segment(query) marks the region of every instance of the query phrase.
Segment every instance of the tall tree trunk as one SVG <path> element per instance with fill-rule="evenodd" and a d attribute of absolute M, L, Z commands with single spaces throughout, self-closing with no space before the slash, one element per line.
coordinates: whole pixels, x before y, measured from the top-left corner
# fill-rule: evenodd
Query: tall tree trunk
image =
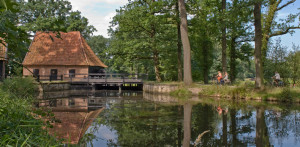
<path fill-rule="evenodd" d="M 155 51 L 153 52 L 154 58 L 153 56 L 155 71 L 156 81 L 159 82 L 161 82 L 160 72 L 159 65 L 160 64 L 159 61 L 159 55 L 157 51 Z"/>
<path fill-rule="evenodd" d="M 256 1 L 254 5 L 254 17 L 255 35 L 255 49 L 254 54 L 255 62 L 256 74 L 255 83 L 255 87 L 259 89 L 263 88 L 263 80 L 262 63 L 261 55 L 262 39 L 262 33 L 261 16 L 261 1 Z"/>
<path fill-rule="evenodd" d="M 224 74 L 227 70 L 227 61 L 226 56 L 227 58 L 226 49 L 226 24 L 225 20 L 226 6 L 226 0 L 222 0 L 222 18 L 221 22 L 222 26 L 222 71 Z"/>
<path fill-rule="evenodd" d="M 185 5 L 185 4 L 184 0 L 178 0 L 179 9 L 180 13 L 181 24 L 180 26 L 181 34 L 181 38 L 183 47 L 184 59 L 184 82 L 186 86 L 187 86 L 191 85 L 193 81 L 192 82 L 191 65 L 191 52 L 189 40 L 188 36 L 188 32 L 187 15 Z"/>
<path fill-rule="evenodd" d="M 269 0 L 268 3 L 269 3 L 268 12 L 266 18 L 264 22 L 264 25 L 262 33 L 262 66 L 264 66 L 265 61 L 267 54 L 268 48 L 269 36 L 271 33 L 271 29 L 275 14 L 277 10 L 277 8 L 279 4 L 277 1 L 278 0 Z"/>
<path fill-rule="evenodd" d="M 157 82 L 161 82 L 162 80 L 161 81 L 160 70 L 160 66 L 159 55 L 159 51 L 157 50 L 156 39 L 155 41 L 156 29 L 155 24 L 152 23 L 151 26 L 151 30 L 150 34 L 152 49 L 153 57 L 154 65 L 156 80 Z M 153 11 L 152 13 L 153 17 L 155 14 Z M 156 0 L 152 0 L 152 3 L 156 2 L 154 1 Z M 152 9 L 151 7 L 150 9 Z"/>
<path fill-rule="evenodd" d="M 206 43 L 204 43 L 206 42 L 202 43 L 202 47 L 203 59 L 203 63 L 205 63 L 207 64 L 204 64 L 203 69 L 203 73 L 204 83 L 207 84 L 208 84 L 209 67 L 208 62 L 208 47 Z M 206 35 L 204 32 L 204 36 Z"/>
<path fill-rule="evenodd" d="M 191 118 L 192 108 L 192 104 L 190 103 L 185 103 L 184 106 L 184 125 L 183 123 L 184 127 L 184 134 L 183 147 L 188 147 L 190 146 L 191 134 Z"/>
<path fill-rule="evenodd" d="M 182 81 L 183 77 L 182 66 L 182 47 L 181 40 L 180 25 L 180 21 L 177 21 L 177 56 L 178 72 L 178 81 Z M 176 4 L 176 16 L 178 17 L 176 17 L 178 20 L 179 16 L 179 7 L 177 2 Z"/>
<path fill-rule="evenodd" d="M 231 39 L 230 52 L 230 76 L 229 74 L 231 82 L 234 82 L 236 77 L 236 57 L 237 59 L 236 55 L 235 42 L 236 44 L 235 39 L 235 38 L 233 35 Z"/>

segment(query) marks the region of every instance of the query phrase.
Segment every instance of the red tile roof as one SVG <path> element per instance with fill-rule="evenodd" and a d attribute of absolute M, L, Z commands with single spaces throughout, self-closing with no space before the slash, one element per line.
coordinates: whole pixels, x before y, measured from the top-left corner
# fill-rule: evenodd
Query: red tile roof
<path fill-rule="evenodd" d="M 60 32 L 60 38 L 56 38 L 56 33 L 51 32 L 49 33 L 41 32 L 37 32 L 29 48 L 29 52 L 27 53 L 22 65 L 79 65 L 94 66 L 107 67 L 94 53 L 85 40 L 77 30 L 73 32 L 67 32 L 69 33 Z"/>

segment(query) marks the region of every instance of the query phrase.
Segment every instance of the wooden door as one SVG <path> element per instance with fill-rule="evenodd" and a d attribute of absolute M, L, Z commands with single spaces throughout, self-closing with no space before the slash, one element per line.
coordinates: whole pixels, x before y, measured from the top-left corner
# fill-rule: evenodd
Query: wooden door
<path fill-rule="evenodd" d="M 51 72 L 50 81 L 53 80 L 57 80 L 57 69 L 51 69 Z"/>

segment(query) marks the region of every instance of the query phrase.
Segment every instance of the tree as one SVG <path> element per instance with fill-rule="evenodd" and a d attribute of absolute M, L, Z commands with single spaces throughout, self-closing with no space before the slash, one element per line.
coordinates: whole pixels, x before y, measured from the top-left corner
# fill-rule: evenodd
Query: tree
<path fill-rule="evenodd" d="M 9 54 L 13 54 L 15 56 L 19 56 L 21 53 L 19 49 L 24 47 L 26 43 L 28 43 L 29 42 L 27 33 L 21 29 L 17 27 L 17 17 L 16 12 L 17 14 L 18 10 L 14 8 L 19 5 L 18 4 L 10 0 L 2 0 L 0 3 L 0 44 L 1 44 L 7 47 L 9 46 Z"/>
<path fill-rule="evenodd" d="M 179 14 L 180 16 L 179 10 L 179 6 L 177 1 L 176 4 L 176 18 L 177 22 L 176 20 L 177 24 L 176 22 L 177 28 L 177 55 L 178 71 L 178 81 L 182 81 L 183 80 L 182 65 L 182 45 L 181 40 L 180 25 Z"/>
<path fill-rule="evenodd" d="M 181 25 L 181 38 L 183 47 L 184 59 L 184 82 L 187 86 L 191 85 L 193 81 L 192 82 L 191 65 L 191 52 L 189 40 L 188 36 L 188 32 L 187 15 L 185 5 L 185 4 L 184 0 L 178 0 L 180 13 Z"/>
<path fill-rule="evenodd" d="M 262 43 L 262 33 L 261 16 L 261 1 L 259 0 L 254 3 L 254 17 L 255 35 L 255 48 L 254 52 L 255 64 L 256 73 L 255 82 L 255 88 L 261 89 L 262 87 L 263 89 L 263 80 L 262 63 L 261 53 Z"/>
<path fill-rule="evenodd" d="M 176 15 L 174 1 L 159 1 L 147 0 L 145 1 L 132 1 L 117 11 L 117 15 L 113 19 L 110 32 L 111 38 L 110 46 L 108 51 L 114 63 L 113 68 L 119 71 L 128 72 L 139 70 L 140 71 L 148 73 L 150 78 L 157 81 L 178 79 L 178 55 L 177 24 L 175 17 Z M 132 66 L 134 70 L 127 68 Z"/>
<path fill-rule="evenodd" d="M 20 28 L 21 28 L 28 32 L 45 31 L 52 31 L 57 32 L 62 31 L 66 32 L 67 31 L 80 31 L 82 35 L 86 38 L 92 35 L 92 33 L 97 30 L 92 26 L 88 24 L 88 18 L 82 17 L 79 11 L 74 11 L 76 12 L 71 11 L 72 7 L 71 2 L 64 0 L 30 0 L 26 1 L 24 0 L 20 0 L 19 4 L 20 12 L 18 13 L 19 17 Z"/>
<path fill-rule="evenodd" d="M 291 72 L 291 76 L 293 85 L 295 86 L 298 81 L 300 77 L 299 75 L 300 69 L 300 53 L 299 51 L 300 47 L 295 45 L 294 43 L 292 49 L 292 52 L 291 50 L 287 58 L 288 60 L 289 67 Z"/>
<path fill-rule="evenodd" d="M 70 12 L 70 17 L 69 15 L 66 19 L 66 21 L 67 29 L 66 27 L 67 32 L 72 31 L 80 31 L 82 36 L 85 38 L 89 38 L 93 33 L 93 32 L 97 31 L 95 27 L 91 25 L 87 25 L 89 24 L 88 19 L 82 16 L 80 11 L 76 11 L 74 12 Z"/>
<path fill-rule="evenodd" d="M 239 48 L 241 48 L 245 42 L 249 41 L 252 36 L 251 30 L 252 26 L 249 25 L 251 20 L 252 20 L 251 15 L 251 8 L 248 1 L 233 0 L 232 3 L 228 4 L 228 13 L 227 17 L 228 21 L 228 31 L 227 35 L 229 39 L 228 43 L 229 49 L 229 62 L 230 70 L 229 74 L 231 82 L 234 82 L 237 76 L 237 68 L 238 64 L 237 60 L 239 57 L 242 61 L 243 56 L 239 56 Z"/>
<path fill-rule="evenodd" d="M 281 38 L 277 39 L 275 44 L 270 44 L 267 57 L 265 60 L 264 68 L 265 70 L 264 79 L 271 80 L 271 77 L 275 75 L 273 74 L 277 71 L 280 75 L 280 78 L 283 79 L 286 84 L 288 83 L 288 79 L 290 76 L 291 71 L 290 71 L 287 58 L 287 47 L 283 46 L 281 43 Z"/>
<path fill-rule="evenodd" d="M 268 44 L 271 37 L 283 35 L 289 33 L 293 33 L 294 28 L 295 29 L 300 29 L 299 25 L 300 24 L 296 25 L 292 24 L 296 21 L 296 18 L 300 16 L 300 13 L 293 14 L 289 14 L 286 19 L 280 19 L 279 23 L 275 21 L 276 17 L 276 14 L 281 10 L 287 7 L 295 2 L 297 0 L 288 0 L 284 4 L 282 0 L 270 0 L 266 2 L 267 7 L 267 11 L 262 20 L 265 20 L 263 21 L 262 36 L 262 59 L 263 65 L 267 56 Z"/>
<path fill-rule="evenodd" d="M 218 29 L 218 27 L 216 24 L 216 18 L 215 14 L 217 10 L 217 3 L 207 0 L 201 1 L 195 0 L 191 0 L 189 4 L 190 14 L 194 16 L 190 21 L 190 38 L 192 50 L 192 69 L 195 71 L 192 73 L 194 81 L 199 79 L 203 80 L 206 85 L 209 81 L 209 75 L 211 67 L 213 63 L 213 59 L 214 57 L 213 52 L 216 50 L 215 47 L 217 43 L 213 44 L 214 41 L 215 43 L 220 34 L 215 31 L 213 31 Z"/>
<path fill-rule="evenodd" d="M 225 19 L 226 15 L 226 0 L 222 0 L 222 10 L 221 14 L 222 14 L 221 20 L 221 24 L 222 28 L 221 27 L 222 32 L 221 30 L 222 34 L 222 71 L 223 73 L 227 72 L 227 61 L 226 56 L 227 58 L 226 50 L 227 46 L 226 45 L 227 40 L 226 37 L 226 23 Z"/>
<path fill-rule="evenodd" d="M 92 36 L 86 40 L 88 44 L 94 52 L 101 60 L 102 61 L 105 63 L 109 60 L 109 56 L 107 55 L 107 51 L 109 44 L 109 39 L 102 36 L 102 35 L 98 35 L 96 36 Z"/>

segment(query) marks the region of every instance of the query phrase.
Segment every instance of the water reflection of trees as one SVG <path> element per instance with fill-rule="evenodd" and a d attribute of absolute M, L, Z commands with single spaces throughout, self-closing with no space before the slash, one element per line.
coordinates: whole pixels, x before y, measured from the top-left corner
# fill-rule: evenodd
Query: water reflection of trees
<path fill-rule="evenodd" d="M 159 105 L 153 103 L 142 101 L 135 103 L 131 103 L 124 99 L 122 102 L 113 106 L 100 116 L 103 120 L 101 123 L 104 125 L 110 126 L 112 129 L 116 130 L 118 137 L 116 141 L 107 142 L 109 146 L 161 146 L 166 145 L 177 146 L 182 138 L 178 139 L 178 137 L 182 137 L 182 132 L 181 128 L 182 122 L 182 112 L 177 112 L 183 110 L 175 106 L 163 107 Z"/>
<path fill-rule="evenodd" d="M 202 141 L 201 145 L 204 146 L 246 146 L 250 144 L 254 144 L 254 138 L 250 136 L 251 137 L 245 137 L 254 130 L 253 122 L 249 119 L 252 118 L 252 114 L 250 110 L 246 111 L 237 110 L 228 106 L 229 110 L 228 112 L 222 111 L 223 112 L 219 115 L 215 108 L 218 106 L 214 106 L 206 104 L 201 104 L 193 106 L 192 125 L 192 141 L 194 141 L 199 134 L 206 130 L 210 130 L 210 132 L 202 137 Z"/>
<path fill-rule="evenodd" d="M 266 118 L 266 124 L 268 124 L 269 132 L 268 132 L 270 136 L 274 136 L 272 140 L 270 141 L 275 142 L 275 140 L 278 144 L 282 144 L 283 141 L 289 139 L 291 136 L 294 137 L 294 142 L 299 142 L 300 136 L 300 116 L 298 111 L 292 110 L 293 111 L 287 110 L 280 111 L 276 110 L 270 110 L 265 112 Z"/>
<path fill-rule="evenodd" d="M 276 141 L 282 142 L 282 140 L 292 137 L 299 141 L 299 112 L 287 110 L 285 111 L 269 109 L 263 106 L 250 106 L 231 104 L 221 104 L 221 107 L 229 109 L 220 114 L 216 111 L 217 105 L 201 103 L 197 104 L 186 103 L 184 104 L 169 105 L 154 103 L 136 99 L 121 99 L 116 103 L 107 104 L 108 108 L 99 117 L 98 121 L 94 122 L 94 126 L 106 125 L 116 132 L 116 140 L 111 140 L 107 141 L 107 146 L 164 146 L 168 145 L 173 146 L 191 146 L 199 134 L 207 130 L 211 131 L 202 137 L 200 146 L 263 146 L 276 145 Z"/>

